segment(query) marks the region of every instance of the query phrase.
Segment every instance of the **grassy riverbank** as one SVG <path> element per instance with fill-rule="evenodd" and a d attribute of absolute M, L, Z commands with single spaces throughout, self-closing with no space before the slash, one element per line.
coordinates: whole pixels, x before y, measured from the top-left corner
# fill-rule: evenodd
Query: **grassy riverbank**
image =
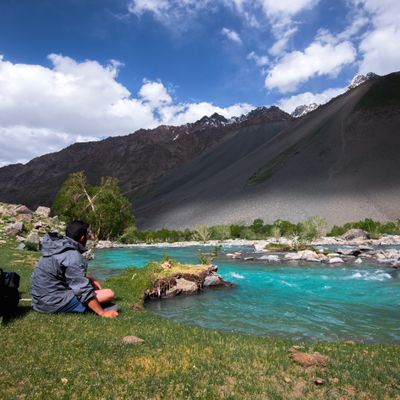
<path fill-rule="evenodd" d="M 131 305 L 139 302 L 150 281 L 151 269 L 130 269 L 107 283 L 117 292 L 122 310 L 119 319 L 109 320 L 92 315 L 44 315 L 31 311 L 25 302 L 20 304 L 20 314 L 0 327 L 0 398 L 5 399 L 92 399 L 157 399 L 161 398 L 184 399 L 290 399 L 294 398 L 309 399 L 323 398 L 338 399 L 398 399 L 400 395 L 400 345 L 372 345 L 337 343 L 298 343 L 270 338 L 239 335 L 186 327 L 159 317 L 145 310 L 133 311 Z M 3 269 L 17 271 L 22 277 L 22 297 L 28 297 L 28 280 L 38 253 L 15 251 L 15 244 L 0 244 L 0 265 Z M 317 351 L 330 358 L 325 368 L 312 367 L 305 369 L 289 359 L 289 348 L 294 344 L 302 346 L 302 351 Z M 123 344 L 122 337 L 135 334 L 145 340 L 144 344 L 137 346 Z M 317 376 L 325 382 L 318 386 L 314 381 Z"/>

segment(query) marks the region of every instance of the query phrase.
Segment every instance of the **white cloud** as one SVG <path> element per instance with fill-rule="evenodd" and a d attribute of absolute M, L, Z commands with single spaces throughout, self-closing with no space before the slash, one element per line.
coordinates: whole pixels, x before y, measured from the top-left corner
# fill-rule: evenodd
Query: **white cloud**
<path fill-rule="evenodd" d="M 242 41 L 239 35 L 236 31 L 232 30 L 229 29 L 224 27 L 221 31 L 222 34 L 230 40 L 240 45 L 242 45 Z"/>
<path fill-rule="evenodd" d="M 320 41 L 316 40 L 303 51 L 294 51 L 283 56 L 269 71 L 265 81 L 265 86 L 269 89 L 278 89 L 280 92 L 285 93 L 296 90 L 300 84 L 315 76 L 321 76 L 325 75 L 332 76 L 336 76 L 340 71 L 344 65 L 351 63 L 356 59 L 356 52 L 351 42 L 347 41 L 336 44 L 324 43 Z"/>
<path fill-rule="evenodd" d="M 198 13 L 204 11 L 209 13 L 222 8 L 227 8 L 236 12 L 238 16 L 242 18 L 245 23 L 252 28 L 265 28 L 265 22 L 267 21 L 273 34 L 277 41 L 271 48 L 271 54 L 275 55 L 282 52 L 285 48 L 290 38 L 297 30 L 293 19 L 296 15 L 305 10 L 311 9 L 318 4 L 319 0 L 282 0 L 278 1 L 274 0 L 130 0 L 128 7 L 130 13 L 140 17 L 145 13 L 151 13 L 156 20 L 173 30 L 184 31 L 190 27 L 190 20 L 196 17 Z M 240 38 L 235 31 L 223 30 L 223 33 L 229 38 L 237 43 L 241 43 Z"/>
<path fill-rule="evenodd" d="M 186 31 L 191 25 L 191 19 L 195 17 L 200 11 L 213 9 L 215 5 L 213 0 L 131 0 L 128 5 L 128 9 L 129 13 L 133 14 L 140 18 L 144 13 L 149 13 L 153 15 L 155 19 L 172 30 L 177 31 Z"/>
<path fill-rule="evenodd" d="M 362 74 L 371 71 L 380 74 L 386 74 L 400 69 L 400 2 L 397 0 L 382 0 L 378 1 L 372 0 L 353 0 L 356 7 L 362 7 L 365 12 L 368 13 L 372 26 L 364 35 L 361 41 L 359 48 L 362 57 L 360 62 L 359 69 Z"/>
<path fill-rule="evenodd" d="M 0 165 L 28 160 L 35 156 L 58 150 L 77 141 L 95 140 L 108 136 L 127 134 L 141 128 L 151 128 L 163 124 L 179 124 L 183 122 L 193 122 L 206 114 L 217 112 L 229 117 L 247 112 L 253 107 L 248 104 L 238 104 L 231 107 L 221 108 L 209 103 L 175 103 L 162 82 L 145 80 L 136 98 L 127 88 L 117 81 L 120 64 L 114 61 L 104 66 L 95 61 L 78 62 L 68 57 L 52 54 L 48 57 L 53 64 L 50 69 L 39 65 L 14 64 L 0 56 Z"/>
<path fill-rule="evenodd" d="M 257 66 L 261 67 L 265 66 L 269 64 L 269 58 L 266 56 L 260 56 L 258 55 L 253 51 L 247 55 L 247 59 L 252 60 L 256 63 Z"/>
<path fill-rule="evenodd" d="M 318 0 L 264 0 L 259 0 L 265 13 L 269 16 L 277 17 L 282 16 L 293 16 L 306 9 L 310 9 L 314 7 L 318 2 Z"/>
<path fill-rule="evenodd" d="M 158 18 L 162 18 L 163 13 L 165 13 L 169 8 L 169 0 L 133 0 L 128 6 L 128 11 L 136 15 L 140 16 L 146 12 L 151 12 L 155 14 Z"/>
<path fill-rule="evenodd" d="M 295 109 L 297 107 L 301 105 L 308 105 L 313 103 L 320 104 L 318 105 L 324 104 L 333 98 L 345 92 L 348 89 L 346 88 L 331 88 L 319 93 L 304 92 L 304 93 L 281 99 L 278 104 L 280 108 L 289 113 L 292 113 Z"/>
<path fill-rule="evenodd" d="M 139 92 L 139 96 L 142 98 L 145 103 L 147 102 L 154 108 L 160 107 L 163 105 L 167 105 L 172 103 L 172 99 L 170 95 L 165 87 L 160 81 L 156 82 L 149 81 L 144 79 L 144 83 Z"/>

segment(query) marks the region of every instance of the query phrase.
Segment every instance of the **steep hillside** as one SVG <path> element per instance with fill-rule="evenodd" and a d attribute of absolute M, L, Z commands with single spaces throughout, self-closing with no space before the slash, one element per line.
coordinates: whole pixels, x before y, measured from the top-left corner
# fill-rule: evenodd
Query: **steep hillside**
<path fill-rule="evenodd" d="M 177 127 L 169 126 L 161 126 L 152 130 L 142 130 L 130 135 L 111 138 L 102 141 L 89 143 L 77 143 L 59 152 L 39 157 L 24 165 L 19 164 L 0 168 L 0 201 L 26 204 L 32 208 L 42 205 L 51 206 L 57 192 L 70 172 L 85 171 L 90 183 L 97 184 L 102 176 L 113 176 L 119 179 L 122 190 L 133 202 L 151 188 L 155 180 L 175 168 L 181 166 L 244 127 L 272 121 L 288 121 L 292 117 L 275 107 L 257 109 L 245 116 L 228 120 L 217 114 L 203 118 L 194 123 Z"/>
<path fill-rule="evenodd" d="M 274 129 L 272 124 L 261 125 L 256 128 L 240 130 L 191 162 L 184 169 L 175 169 L 171 174 L 155 184 L 155 190 L 136 204 L 135 211 L 141 228 L 194 226 L 201 223 L 212 224 L 244 221 L 249 222 L 258 216 L 269 222 L 282 217 L 296 222 L 313 215 L 323 215 L 333 224 L 369 217 L 382 220 L 400 218 L 400 111 L 400 74 L 396 73 L 380 78 L 376 77 L 349 91 L 309 114 L 292 122 L 283 130 Z"/>

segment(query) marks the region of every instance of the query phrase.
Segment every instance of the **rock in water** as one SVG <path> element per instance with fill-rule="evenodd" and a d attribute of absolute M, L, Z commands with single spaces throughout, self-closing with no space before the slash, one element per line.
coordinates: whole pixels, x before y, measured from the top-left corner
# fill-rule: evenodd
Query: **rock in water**
<path fill-rule="evenodd" d="M 217 286 L 222 286 L 223 284 L 223 282 L 220 276 L 216 274 L 212 275 L 210 275 L 205 277 L 204 284 L 203 282 L 204 287 Z"/>
<path fill-rule="evenodd" d="M 334 257 L 329 259 L 329 264 L 342 263 L 344 262 L 342 258 L 338 257 Z"/>
<path fill-rule="evenodd" d="M 183 278 L 177 278 L 176 281 L 176 285 L 175 289 L 180 290 L 181 290 L 181 293 L 186 294 L 192 294 L 198 291 L 199 289 L 196 283 L 185 279 Z"/>

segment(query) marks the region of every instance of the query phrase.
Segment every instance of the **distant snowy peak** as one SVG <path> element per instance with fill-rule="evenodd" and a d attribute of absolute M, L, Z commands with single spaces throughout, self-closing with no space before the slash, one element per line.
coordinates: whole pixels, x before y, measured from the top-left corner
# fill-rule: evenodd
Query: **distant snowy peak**
<path fill-rule="evenodd" d="M 205 116 L 200 119 L 193 124 L 188 124 L 197 128 L 199 127 L 204 129 L 212 127 L 220 127 L 229 125 L 246 124 L 251 124 L 261 122 L 267 122 L 287 120 L 291 118 L 290 115 L 283 111 L 279 108 L 275 106 L 270 107 L 259 107 L 251 111 L 247 114 L 242 115 L 239 117 L 231 117 L 229 120 L 217 113 L 215 113 L 209 117 Z"/>
<path fill-rule="evenodd" d="M 259 107 L 251 111 L 246 115 L 242 117 L 242 122 L 253 123 L 272 122 L 277 121 L 282 121 L 291 119 L 291 116 L 279 108 L 275 106 L 268 107 Z"/>
<path fill-rule="evenodd" d="M 307 114 L 317 109 L 320 105 L 319 105 L 315 103 L 312 103 L 308 105 L 301 105 L 297 107 L 296 108 L 292 113 L 291 116 L 294 118 L 298 118 L 302 117 Z"/>
<path fill-rule="evenodd" d="M 199 120 L 194 123 L 194 125 L 206 128 L 214 127 L 218 127 L 226 125 L 229 121 L 224 117 L 217 113 L 213 113 L 210 117 L 206 116 L 203 117 Z"/>
<path fill-rule="evenodd" d="M 210 116 L 205 116 L 193 123 L 188 123 L 181 126 L 161 126 L 152 131 L 155 132 L 162 130 L 168 133 L 169 140 L 175 141 L 180 140 L 183 136 L 181 135 L 189 135 L 193 132 L 219 128 L 234 129 L 244 126 L 248 126 L 261 123 L 290 120 L 292 117 L 288 114 L 275 106 L 270 107 L 259 107 L 239 117 L 232 117 L 228 119 L 217 113 L 215 113 Z"/>
<path fill-rule="evenodd" d="M 353 78 L 348 87 L 349 89 L 353 89 L 365 82 L 371 79 L 374 79 L 380 76 L 374 73 L 370 72 L 365 75 L 361 74 L 358 74 Z"/>

